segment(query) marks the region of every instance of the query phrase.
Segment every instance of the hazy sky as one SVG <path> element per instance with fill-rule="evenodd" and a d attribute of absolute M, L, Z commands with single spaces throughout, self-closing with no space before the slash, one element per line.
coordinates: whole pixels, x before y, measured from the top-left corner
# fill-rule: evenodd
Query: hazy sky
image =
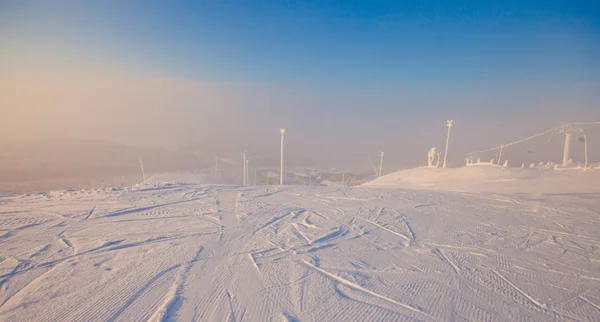
<path fill-rule="evenodd" d="M 600 2 L 592 0 L 580 1 L 300 1 L 0 1 L 0 133 L 5 139 L 50 136 L 103 138 L 126 143 L 176 147 L 198 139 L 235 141 L 259 147 L 277 143 L 279 126 L 290 126 L 289 144 L 304 151 L 345 151 L 349 154 L 384 150 L 400 155 L 403 148 L 423 149 L 424 156 L 431 145 L 441 147 L 445 141 L 445 119 L 455 118 L 455 153 L 492 146 L 552 127 L 561 121 L 600 120 Z"/>

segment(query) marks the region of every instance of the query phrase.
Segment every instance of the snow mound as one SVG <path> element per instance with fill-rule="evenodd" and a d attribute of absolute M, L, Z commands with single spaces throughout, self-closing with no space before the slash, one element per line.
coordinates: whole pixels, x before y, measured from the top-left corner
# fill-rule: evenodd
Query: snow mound
<path fill-rule="evenodd" d="M 565 192 L 600 192 L 600 170 L 588 170 L 558 171 L 550 169 L 537 168 L 533 169 L 508 168 L 492 165 L 477 165 L 460 168 L 437 168 L 421 167 L 400 171 L 386 175 L 364 184 L 365 187 L 387 187 L 421 189 L 427 189 L 502 192 L 527 192 L 542 193 Z"/>
<path fill-rule="evenodd" d="M 484 165 L 486 166 L 474 166 L 459 168 L 440 168 L 420 167 L 412 169 L 399 171 L 388 175 L 383 176 L 365 184 L 365 186 L 394 186 L 399 185 L 424 186 L 436 185 L 446 183 L 451 183 L 459 180 L 476 181 L 481 182 L 499 180 L 510 180 L 525 179 L 540 175 L 538 171 L 514 171 L 511 169 L 494 166 Z"/>

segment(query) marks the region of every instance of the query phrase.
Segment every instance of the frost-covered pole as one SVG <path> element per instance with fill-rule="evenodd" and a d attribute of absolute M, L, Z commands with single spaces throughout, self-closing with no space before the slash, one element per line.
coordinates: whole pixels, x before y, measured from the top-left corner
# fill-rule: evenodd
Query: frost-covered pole
<path fill-rule="evenodd" d="M 453 125 L 453 120 L 448 120 L 447 123 L 448 130 L 447 134 L 447 138 L 445 152 L 443 165 L 443 169 L 447 167 L 447 160 L 449 141 L 451 128 Z"/>
<path fill-rule="evenodd" d="M 280 185 L 283 185 L 283 167 L 284 147 L 284 135 L 287 130 L 287 128 L 282 128 L 280 129 L 281 137 L 280 158 Z"/>
<path fill-rule="evenodd" d="M 503 152 L 504 148 L 504 145 L 501 145 L 500 147 L 500 151 L 498 160 L 497 165 L 500 165 Z"/>
<path fill-rule="evenodd" d="M 565 133 L 565 140 L 563 158 L 563 165 L 564 167 L 568 166 L 569 162 L 570 147 L 572 132 L 571 133 L 570 131 Z"/>
<path fill-rule="evenodd" d="M 246 184 L 249 185 L 250 185 L 249 176 L 249 160 L 246 160 Z"/>
<path fill-rule="evenodd" d="M 244 151 L 243 154 L 243 184 L 245 187 L 246 183 L 246 157 L 247 151 Z"/>
<path fill-rule="evenodd" d="M 585 164 L 584 169 L 587 169 L 588 167 L 588 149 L 587 138 L 587 134 L 584 134 L 583 139 L 584 137 L 584 142 L 585 160 Z"/>
<path fill-rule="evenodd" d="M 144 172 L 143 162 L 141 156 L 139 158 L 140 165 L 143 181 L 144 182 L 146 181 L 145 170 Z"/>
<path fill-rule="evenodd" d="M 383 151 L 380 151 L 380 163 L 379 172 L 379 176 L 382 176 L 382 168 L 384 153 Z"/>

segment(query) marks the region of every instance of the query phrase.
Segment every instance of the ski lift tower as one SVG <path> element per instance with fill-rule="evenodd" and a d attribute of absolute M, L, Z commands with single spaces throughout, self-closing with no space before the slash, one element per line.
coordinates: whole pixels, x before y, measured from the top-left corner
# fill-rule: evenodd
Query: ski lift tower
<path fill-rule="evenodd" d="M 563 167 L 565 167 L 569 165 L 570 149 L 572 134 L 575 133 L 583 133 L 583 129 L 576 129 L 572 126 L 573 125 L 565 122 L 557 132 L 559 134 L 565 134 L 565 140 L 563 156 L 563 164 L 562 162 Z"/>

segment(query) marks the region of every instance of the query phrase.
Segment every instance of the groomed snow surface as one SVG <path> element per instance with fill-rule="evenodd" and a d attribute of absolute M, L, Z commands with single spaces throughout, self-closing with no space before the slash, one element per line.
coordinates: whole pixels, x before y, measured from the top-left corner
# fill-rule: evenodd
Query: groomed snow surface
<path fill-rule="evenodd" d="M 397 188 L 392 185 L 346 188 L 300 186 L 280 187 L 245 187 L 187 184 L 147 184 L 125 189 L 71 191 L 0 198 L 0 321 L 283 321 L 600 321 L 600 184 L 573 194 L 560 178 L 551 177 L 548 182 L 562 181 L 562 192 L 506 193 L 510 180 L 493 180 L 501 189 L 494 193 L 487 182 L 487 193 L 461 187 L 460 191 Z M 578 187 L 579 178 L 570 187 Z"/>

